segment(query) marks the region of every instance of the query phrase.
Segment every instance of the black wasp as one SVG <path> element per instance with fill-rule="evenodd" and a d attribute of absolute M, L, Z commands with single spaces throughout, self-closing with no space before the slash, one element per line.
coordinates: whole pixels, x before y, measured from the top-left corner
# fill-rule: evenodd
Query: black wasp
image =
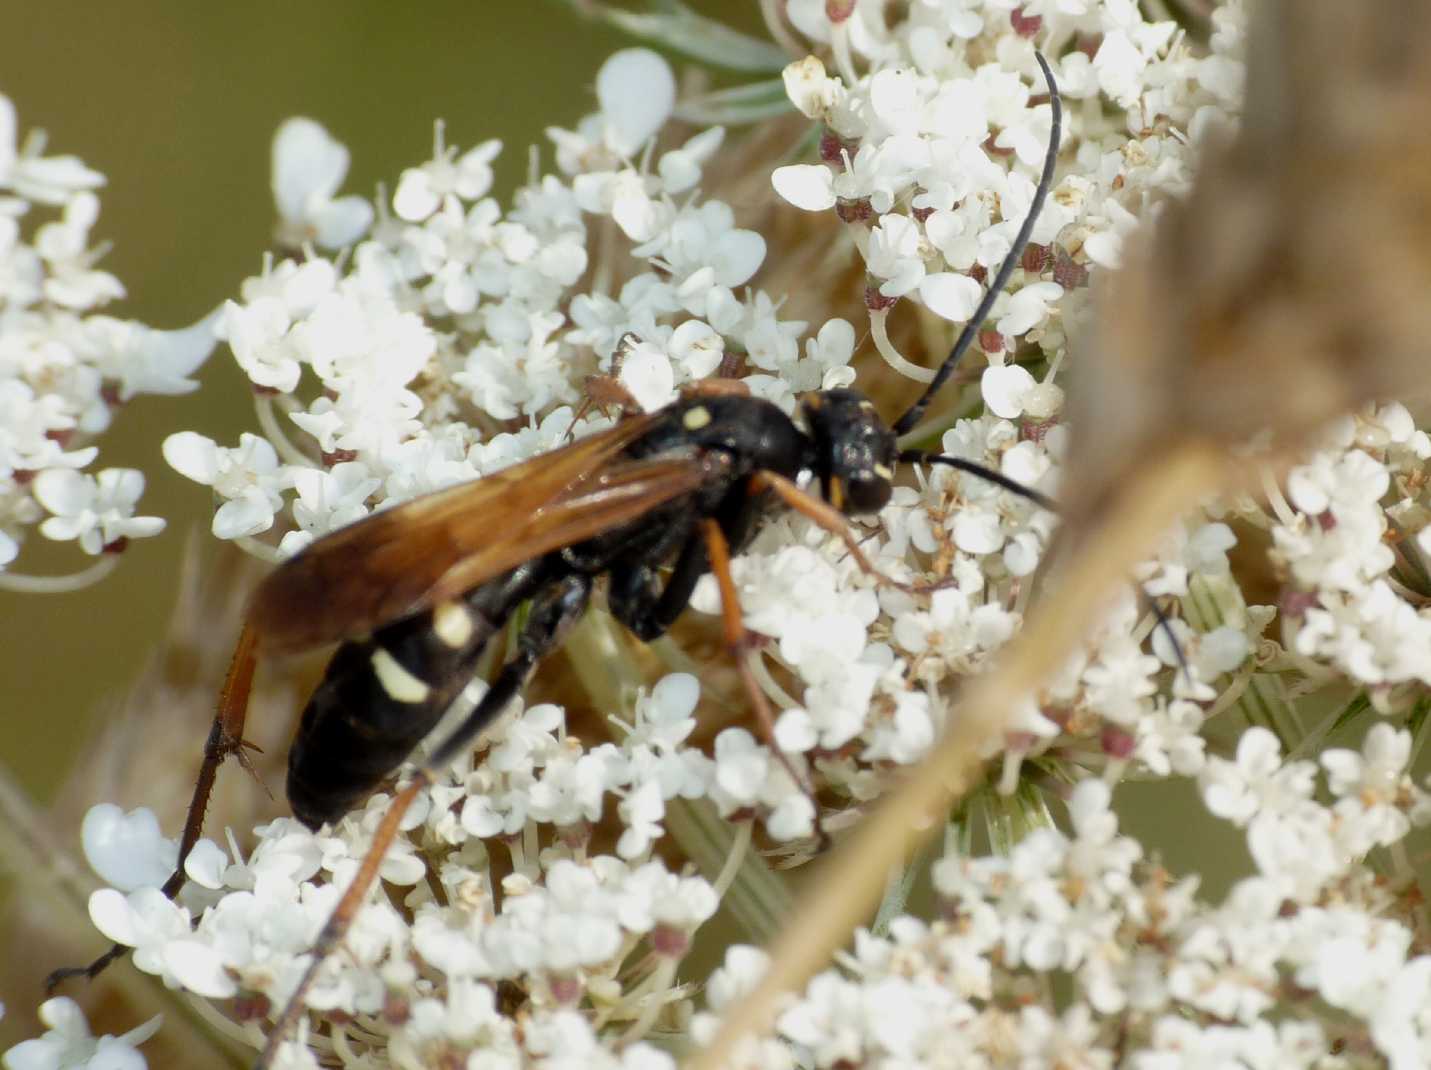
<path fill-rule="evenodd" d="M 672 404 L 495 474 L 405 503 L 320 539 L 274 571 L 258 589 L 220 704 L 181 844 L 179 870 L 164 888 L 172 897 L 182 885 L 183 859 L 196 840 L 216 767 L 229 754 L 243 757 L 242 727 L 255 656 L 342 642 L 305 711 L 290 754 L 287 790 L 294 814 L 310 828 L 335 820 L 367 796 L 407 758 L 463 690 L 488 642 L 524 604 L 529 607 L 512 653 L 479 703 L 424 761 L 413 781 L 394 801 L 366 861 L 317 943 L 307 978 L 278 1021 L 262 1063 L 301 1011 L 303 991 L 364 897 L 401 815 L 432 772 L 448 765 L 517 695 L 540 660 L 585 610 L 598 579 L 606 577 L 609 611 L 643 641 L 663 635 L 684 610 L 700 577 L 713 571 L 723 590 L 727 637 L 733 646 L 742 638 L 727 557 L 745 546 L 772 505 L 795 508 L 842 537 L 864 564 L 843 516 L 876 513 L 890 498 L 896 463 L 938 463 L 969 471 L 1047 506 L 1042 496 L 984 467 L 955 458 L 897 447 L 896 438 L 912 429 L 967 349 L 1018 262 L 1050 188 L 1060 140 L 1061 104 L 1052 71 L 1038 55 L 1053 110 L 1051 135 L 1036 196 L 1005 260 L 927 390 L 892 426 L 884 423 L 869 400 L 853 390 L 818 391 L 802 399 L 795 421 L 774 404 L 731 389 L 729 382 L 696 384 Z M 798 488 L 806 474 L 819 482 L 820 498 Z M 83 972 L 93 974 L 126 949 L 117 948 Z M 760 710 L 764 702 L 747 671 L 747 689 Z"/>

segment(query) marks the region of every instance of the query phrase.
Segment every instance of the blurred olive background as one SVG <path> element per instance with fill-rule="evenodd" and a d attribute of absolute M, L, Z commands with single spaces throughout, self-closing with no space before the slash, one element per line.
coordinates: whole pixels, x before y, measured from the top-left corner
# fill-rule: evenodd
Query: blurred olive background
<path fill-rule="evenodd" d="M 80 0 L 9 4 L 0 18 L 0 90 L 15 102 L 21 131 L 47 130 L 50 154 L 75 154 L 108 177 L 94 240 L 114 243 L 102 264 L 126 285 L 129 298 L 105 311 L 161 327 L 179 327 L 203 317 L 257 270 L 275 218 L 269 190 L 269 147 L 278 122 L 296 113 L 316 117 L 350 148 L 353 163 L 343 191 L 371 195 L 377 184 L 430 157 L 435 117 L 446 119 L 448 144 L 464 148 L 494 136 L 506 145 L 498 166 L 498 191 L 511 190 L 546 125 L 569 125 L 594 107 L 590 87 L 603 56 L 630 41 L 556 3 L 364 3 L 312 0 L 297 4 L 207 4 L 177 0 L 109 5 Z M 168 471 L 160 456 L 160 441 L 173 430 L 196 428 L 227 444 L 254 423 L 249 391 L 224 349 L 202 370 L 202 391 L 184 398 L 138 398 L 118 414 L 114 428 L 100 440 L 100 466 L 137 466 L 150 480 L 140 512 L 169 519 L 164 535 L 132 545 L 116 573 L 98 586 L 77 594 L 40 596 L 0 592 L 0 757 L 28 794 L 49 804 L 76 754 L 114 708 L 167 628 L 185 539 L 210 521 L 210 493 Z M 59 962 L 29 963 L 35 988 L 1 990 L 0 1050 L 38 1031 L 33 1015 L 41 975 Z M 58 574 L 84 567 L 90 559 L 35 535 L 21 553 L 19 572 Z M 73 850 L 77 828 L 58 829 Z M 86 943 L 96 953 L 103 945 L 92 931 Z M 138 1023 L 102 1023 L 108 1031 Z"/>

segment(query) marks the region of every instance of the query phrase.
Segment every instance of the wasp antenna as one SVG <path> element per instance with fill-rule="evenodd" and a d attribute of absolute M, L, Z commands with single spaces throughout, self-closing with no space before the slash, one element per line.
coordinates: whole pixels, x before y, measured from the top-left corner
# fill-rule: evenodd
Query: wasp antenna
<path fill-rule="evenodd" d="M 1041 53 L 1034 54 L 1048 86 L 1052 111 L 1052 125 L 1042 173 L 1028 213 L 1018 232 L 1011 248 L 972 316 L 966 323 L 948 356 L 923 394 L 892 426 L 897 436 L 907 433 L 918 422 L 937 393 L 950 376 L 958 362 L 973 340 L 1020 259 L 1051 188 L 1061 137 L 1062 107 L 1057 84 L 1049 65 Z"/>
<path fill-rule="evenodd" d="M 941 464 L 973 475 L 995 484 L 1052 512 L 1060 512 L 1058 504 L 1047 496 L 993 469 L 965 459 L 919 450 L 900 451 L 898 458 L 901 463 L 928 464 Z"/>

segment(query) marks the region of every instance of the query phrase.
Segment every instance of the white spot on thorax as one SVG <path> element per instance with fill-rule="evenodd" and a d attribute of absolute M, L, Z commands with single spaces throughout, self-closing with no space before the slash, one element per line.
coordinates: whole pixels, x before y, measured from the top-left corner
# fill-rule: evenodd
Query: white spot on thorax
<path fill-rule="evenodd" d="M 439 640 L 449 648 L 458 649 L 465 645 L 473 635 L 473 622 L 470 614 L 464 606 L 455 602 L 442 602 L 434 608 L 432 618 L 432 627 Z"/>

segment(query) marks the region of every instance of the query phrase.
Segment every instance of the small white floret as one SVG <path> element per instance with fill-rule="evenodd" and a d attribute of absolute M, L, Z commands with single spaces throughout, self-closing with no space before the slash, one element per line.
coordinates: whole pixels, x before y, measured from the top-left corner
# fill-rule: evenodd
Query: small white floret
<path fill-rule="evenodd" d="M 373 219 L 373 208 L 365 199 L 355 196 L 333 198 L 346 176 L 349 165 L 349 152 L 319 122 L 303 117 L 294 117 L 280 125 L 273 142 L 271 184 L 281 221 L 278 238 L 281 243 L 296 248 L 309 241 L 326 248 L 338 248 L 353 243 L 366 232 Z"/>
<path fill-rule="evenodd" d="M 90 808 L 82 822 L 81 841 L 86 859 L 93 870 L 111 886 L 125 892 L 141 887 L 162 885 L 172 873 L 177 859 L 177 845 L 162 834 L 156 814 L 142 806 L 126 814 L 115 804 L 101 803 Z"/>
<path fill-rule="evenodd" d="M 1020 365 L 995 365 L 985 370 L 981 380 L 981 391 L 986 406 L 990 412 L 1004 419 L 1014 419 L 1022 414 L 1025 400 L 1037 384 L 1032 375 Z"/>
<path fill-rule="evenodd" d="M 604 62 L 597 76 L 596 91 L 602 114 L 606 121 L 606 138 L 608 146 L 621 156 L 633 156 L 665 123 L 674 108 L 676 89 L 674 74 L 665 59 L 651 49 L 631 48 L 616 52 Z"/>

